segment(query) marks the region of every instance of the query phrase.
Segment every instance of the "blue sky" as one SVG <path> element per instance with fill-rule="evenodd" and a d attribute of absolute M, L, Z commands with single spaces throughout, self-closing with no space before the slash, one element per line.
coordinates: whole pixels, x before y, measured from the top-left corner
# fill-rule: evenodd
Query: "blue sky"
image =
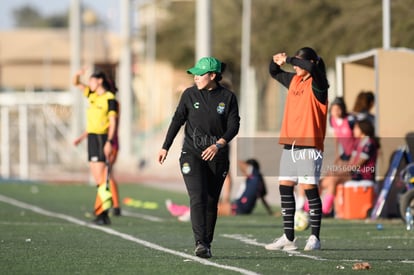
<path fill-rule="evenodd" d="M 34 6 L 42 15 L 48 15 L 58 13 L 62 13 L 68 10 L 70 6 L 71 0 L 0 0 L 0 30 L 8 30 L 14 28 L 13 10 L 22 6 L 29 5 Z M 120 0 L 79 0 L 82 4 L 96 11 L 102 19 L 107 22 L 111 30 L 118 31 L 119 25 L 119 20 Z"/>

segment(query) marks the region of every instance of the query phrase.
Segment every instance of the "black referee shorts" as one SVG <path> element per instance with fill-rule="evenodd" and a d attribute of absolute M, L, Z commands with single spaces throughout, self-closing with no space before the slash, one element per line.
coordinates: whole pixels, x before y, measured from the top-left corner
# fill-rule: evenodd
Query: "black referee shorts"
<path fill-rule="evenodd" d="M 107 139 L 107 134 L 95 134 L 89 133 L 88 136 L 88 158 L 89 162 L 105 162 L 106 160 L 104 152 L 104 146 Z"/>

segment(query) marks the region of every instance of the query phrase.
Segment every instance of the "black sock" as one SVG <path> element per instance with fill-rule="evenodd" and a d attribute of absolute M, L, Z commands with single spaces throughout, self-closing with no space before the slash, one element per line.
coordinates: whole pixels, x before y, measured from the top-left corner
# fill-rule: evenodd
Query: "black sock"
<path fill-rule="evenodd" d="M 318 188 L 312 188 L 314 189 L 305 190 L 306 195 L 309 202 L 309 209 L 311 230 L 311 234 L 316 236 L 319 239 L 321 223 L 322 213 L 322 205 L 319 193 Z"/>
<path fill-rule="evenodd" d="M 296 208 L 295 205 L 294 191 L 294 187 L 292 186 L 279 185 L 279 189 L 281 197 L 281 206 L 282 210 L 283 222 L 284 232 L 288 240 L 293 241 L 294 239 L 294 217 Z"/>

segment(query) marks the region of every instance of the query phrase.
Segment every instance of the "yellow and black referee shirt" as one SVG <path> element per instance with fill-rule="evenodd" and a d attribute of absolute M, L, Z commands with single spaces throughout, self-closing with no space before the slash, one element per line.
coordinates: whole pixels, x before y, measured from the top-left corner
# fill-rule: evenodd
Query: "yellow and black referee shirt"
<path fill-rule="evenodd" d="M 87 132 L 93 134 L 107 134 L 109 127 L 109 117 L 117 115 L 117 111 L 115 95 L 108 91 L 101 95 L 91 91 L 88 87 L 84 91 L 84 95 L 87 97 L 89 104 L 87 111 Z"/>

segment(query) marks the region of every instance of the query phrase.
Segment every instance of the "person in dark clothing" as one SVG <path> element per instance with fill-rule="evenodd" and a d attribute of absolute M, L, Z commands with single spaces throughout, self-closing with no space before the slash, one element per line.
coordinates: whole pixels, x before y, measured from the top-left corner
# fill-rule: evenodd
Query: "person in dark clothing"
<path fill-rule="evenodd" d="M 167 157 L 168 151 L 181 127 L 185 124 L 185 135 L 180 158 L 181 170 L 190 200 L 191 220 L 195 243 L 195 255 L 204 258 L 211 258 L 211 248 L 217 217 L 217 209 L 221 190 L 229 168 L 229 149 L 227 145 L 237 134 L 239 130 L 240 122 L 237 99 L 234 93 L 219 84 L 226 65 L 213 57 L 203 57 L 195 65 L 186 72 L 194 76 L 195 85 L 186 89 L 182 95 L 171 122 L 161 149 L 158 155 L 158 160 L 161 165 Z"/>
<path fill-rule="evenodd" d="M 371 122 L 374 127 L 375 127 L 375 115 L 372 114 L 371 111 L 375 104 L 375 96 L 373 92 L 371 91 L 367 91 L 361 90 L 363 91 L 360 91 L 355 100 L 353 109 L 351 115 L 353 115 L 354 116 L 356 120 L 361 121 L 367 119 Z"/>
<path fill-rule="evenodd" d="M 245 161 L 238 161 L 238 166 L 242 175 L 245 177 L 245 181 L 240 185 L 240 189 L 238 192 L 237 199 L 235 199 L 231 202 L 227 202 L 220 201 L 218 205 L 218 216 L 241 215 L 246 215 L 252 213 L 256 205 L 257 199 L 261 199 L 269 215 L 273 214 L 272 210 L 265 199 L 267 192 L 265 182 L 260 170 L 260 165 L 256 159 L 249 159 Z M 166 201 L 166 207 L 172 216 L 178 217 L 178 221 L 190 221 L 190 207 L 186 205 L 182 205 L 174 203 L 168 198 Z"/>
<path fill-rule="evenodd" d="M 328 172 L 321 181 L 320 186 L 321 193 L 325 193 L 324 203 L 328 206 L 324 206 L 322 211 L 324 215 L 330 215 L 332 210 L 333 203 L 336 193 L 336 188 L 338 184 L 342 184 L 348 181 L 368 181 L 375 182 L 375 169 L 378 152 L 380 145 L 379 139 L 375 135 L 375 129 L 368 117 L 366 120 L 357 121 L 353 130 L 355 139 L 352 149 L 351 158 L 346 161 L 342 161 L 329 168 Z"/>
<path fill-rule="evenodd" d="M 249 159 L 245 161 L 239 161 L 239 167 L 242 173 L 246 178 L 242 194 L 232 203 L 232 214 L 236 215 L 245 214 L 250 214 L 253 210 L 255 208 L 257 199 L 261 199 L 267 194 L 267 190 L 264 181 L 263 177 L 260 170 L 260 165 L 256 159 Z M 267 207 L 267 204 L 264 206 Z"/>
<path fill-rule="evenodd" d="M 239 187 L 241 187 L 236 199 L 230 202 L 219 202 L 219 215 L 223 216 L 234 215 L 243 215 L 252 213 L 256 205 L 258 199 L 260 199 L 269 215 L 273 215 L 273 211 L 267 202 L 265 198 L 267 191 L 264 179 L 261 172 L 259 163 L 256 159 L 252 158 L 244 161 L 242 160 L 238 161 L 238 166 L 242 175 L 245 177 L 245 182 Z"/>

